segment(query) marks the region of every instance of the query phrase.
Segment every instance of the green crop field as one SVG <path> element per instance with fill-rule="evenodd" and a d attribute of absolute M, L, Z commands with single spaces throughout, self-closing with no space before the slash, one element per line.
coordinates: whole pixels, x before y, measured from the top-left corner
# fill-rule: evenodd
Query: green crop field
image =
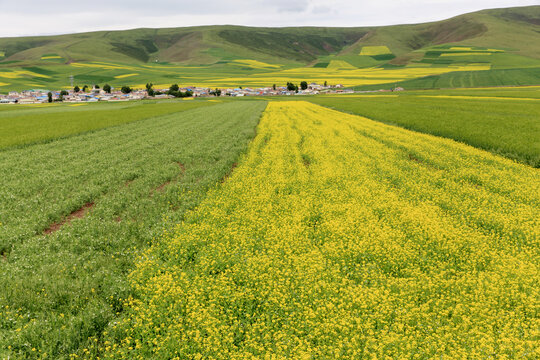
<path fill-rule="evenodd" d="M 520 161 L 535 167 L 540 167 L 540 111 L 540 92 L 535 88 L 527 90 L 510 90 L 494 92 L 485 90 L 444 92 L 430 91 L 406 94 L 383 96 L 357 95 L 349 96 L 317 97 L 309 100 L 315 103 L 367 117 L 379 121 L 434 135 L 446 137 Z"/>
<path fill-rule="evenodd" d="M 540 67 L 532 67 L 534 68 L 516 69 L 492 70 L 452 72 L 438 75 L 432 75 L 420 78 L 408 80 L 385 86 L 378 85 L 356 86 L 355 90 L 371 90 L 383 88 L 390 89 L 396 85 L 411 90 L 415 89 L 460 88 L 483 87 L 510 86 L 523 86 L 538 85 L 540 82 Z"/>
<path fill-rule="evenodd" d="M 15 109 L 11 107 L 4 107 L 0 113 L 0 148 L 46 141 L 57 138 L 144 119 L 157 117 L 170 113 L 183 111 L 202 106 L 210 105 L 213 103 L 200 101 L 182 102 L 163 102 L 150 101 L 142 102 L 100 104 L 92 104 L 80 106 L 66 105 L 46 105 L 42 106 L 30 105 Z"/>
<path fill-rule="evenodd" d="M 166 225 L 181 220 L 184 212 L 198 203 L 208 187 L 224 177 L 252 137 L 260 114 L 265 106 L 264 102 L 222 104 L 164 115 L 41 144 L 0 151 L 0 240 L 0 358 L 42 358 L 67 359 L 71 353 L 84 354 L 83 349 L 92 346 L 88 337 L 99 337 L 109 324 L 122 310 L 122 302 L 132 293 L 125 277 L 133 268 L 135 259 Z M 76 210 L 84 208 L 88 208 L 84 217 L 57 228 L 51 225 L 60 223 Z"/>

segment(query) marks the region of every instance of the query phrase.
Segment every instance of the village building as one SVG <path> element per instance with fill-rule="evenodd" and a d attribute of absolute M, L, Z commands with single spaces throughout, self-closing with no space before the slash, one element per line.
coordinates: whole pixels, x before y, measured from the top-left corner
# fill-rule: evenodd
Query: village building
<path fill-rule="evenodd" d="M 333 86 L 326 86 L 312 82 L 308 86 L 306 90 L 290 91 L 284 86 L 278 87 L 266 87 L 254 88 L 250 87 L 242 88 L 228 88 L 214 89 L 206 87 L 186 86 L 178 89 L 183 92 L 191 92 L 193 97 L 203 97 L 218 96 L 214 91 L 219 90 L 221 96 L 241 97 L 254 96 L 295 96 L 314 95 L 326 93 L 339 94 L 347 94 L 354 93 L 352 89 L 347 89 L 341 84 Z M 52 92 L 52 100 L 71 103 L 107 101 L 112 101 L 110 102 L 150 99 L 163 99 L 174 98 L 174 96 L 168 94 L 169 89 L 155 89 L 156 96 L 149 96 L 146 89 L 136 89 L 127 94 L 122 93 L 119 89 L 113 89 L 108 93 L 94 85 L 88 92 L 75 92 L 73 89 L 63 90 L 68 93 L 61 96 L 59 91 Z M 12 91 L 5 95 L 0 95 L 0 104 L 24 104 L 45 103 L 49 101 L 49 90 L 41 89 L 31 89 L 20 92 Z M 395 89 L 381 90 L 377 91 L 403 91 L 403 87 L 396 87 Z"/>

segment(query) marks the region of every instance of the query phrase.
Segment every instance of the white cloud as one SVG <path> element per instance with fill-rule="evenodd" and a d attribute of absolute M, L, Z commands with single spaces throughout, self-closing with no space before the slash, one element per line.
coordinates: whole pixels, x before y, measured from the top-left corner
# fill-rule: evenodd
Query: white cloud
<path fill-rule="evenodd" d="M 256 26 L 371 26 L 422 22 L 440 20 L 467 12 L 489 8 L 540 4 L 538 0 L 373 0 L 368 1 L 342 0 L 327 1 L 319 0 L 207 0 L 203 1 L 163 0 L 156 1 L 140 0 L 94 0 L 90 2 L 57 0 L 29 0 L 22 2 L 7 0 L 0 0 L 0 37 L 25 35 L 70 33 L 99 30 L 111 30 L 144 27 L 154 28 L 222 24 L 232 24 Z"/>

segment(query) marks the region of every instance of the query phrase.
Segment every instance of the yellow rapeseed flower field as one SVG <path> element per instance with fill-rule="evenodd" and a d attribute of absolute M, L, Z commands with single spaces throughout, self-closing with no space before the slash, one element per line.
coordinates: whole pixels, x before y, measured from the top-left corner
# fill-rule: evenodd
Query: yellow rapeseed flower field
<path fill-rule="evenodd" d="M 101 345 L 105 358 L 136 359 L 482 359 L 537 359 L 540 355 L 539 281 L 540 181 L 538 170 L 450 140 L 421 134 L 299 101 L 269 103 L 258 128 L 258 133 L 239 165 L 225 182 L 216 186 L 198 208 L 186 216 L 185 221 L 161 236 L 144 255 L 130 279 L 137 296 L 126 301 L 129 308 L 123 321 L 113 327 L 111 337 Z"/>
<path fill-rule="evenodd" d="M 363 46 L 359 55 L 366 55 L 371 56 L 378 55 L 391 54 L 391 52 L 387 46 Z"/>
<path fill-rule="evenodd" d="M 240 60 L 235 60 L 230 64 L 237 65 L 246 66 L 250 67 L 254 69 L 262 69 L 271 68 L 276 69 L 280 68 L 280 65 L 272 64 L 267 63 L 255 60 L 247 59 L 238 59 Z"/>
<path fill-rule="evenodd" d="M 444 57 L 450 57 L 469 56 L 481 56 L 492 55 L 492 53 L 490 52 L 467 52 L 465 53 L 461 52 L 457 52 L 455 53 L 443 53 L 439 56 Z"/>
<path fill-rule="evenodd" d="M 119 75 L 115 76 L 116 79 L 120 79 L 134 76 L 139 75 L 138 73 L 129 73 L 131 74 L 127 74 Z"/>
<path fill-rule="evenodd" d="M 82 63 L 72 62 L 70 66 L 82 68 L 97 68 L 107 70 L 136 70 L 137 68 L 129 66 L 122 65 L 111 63 L 102 62 Z"/>
<path fill-rule="evenodd" d="M 270 86 L 275 83 L 285 83 L 289 81 L 297 83 L 303 81 L 320 83 L 321 84 L 326 81 L 330 84 L 342 84 L 345 86 L 351 86 L 392 83 L 398 81 L 439 74 L 457 71 L 471 71 L 490 70 L 491 64 L 479 64 L 453 65 L 445 67 L 416 67 L 392 69 L 376 68 L 366 68 L 358 69 L 349 64 L 352 68 L 347 68 L 339 67 L 339 63 L 335 63 L 334 67 L 322 68 L 298 68 L 267 72 L 241 77 L 232 77 L 201 80 L 197 85 L 209 86 L 210 87 L 233 86 L 237 84 L 242 84 L 246 86 Z"/>
<path fill-rule="evenodd" d="M 50 78 L 50 76 L 45 75 L 34 72 L 27 70 L 14 70 L 10 71 L 4 71 L 0 72 L 0 78 L 16 79 L 24 77 L 33 77 L 46 78 Z"/>
<path fill-rule="evenodd" d="M 470 51 L 474 49 L 470 47 L 469 47 L 452 47 L 448 50 L 461 51 Z"/>

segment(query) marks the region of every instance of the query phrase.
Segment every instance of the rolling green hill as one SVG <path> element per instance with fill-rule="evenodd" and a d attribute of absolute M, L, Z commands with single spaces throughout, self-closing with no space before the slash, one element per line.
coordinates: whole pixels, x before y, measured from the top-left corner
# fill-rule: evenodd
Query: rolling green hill
<path fill-rule="evenodd" d="M 0 92 L 34 87 L 55 89 L 68 86 L 69 75 L 74 75 L 77 83 L 102 83 L 139 85 L 148 81 L 166 84 L 176 82 L 211 86 L 270 85 L 274 82 L 281 83 L 291 69 L 302 69 L 300 73 L 289 78 L 319 81 L 324 78 L 349 86 L 367 88 L 386 83 L 410 82 L 425 76 L 441 76 L 451 78 L 463 71 L 478 70 L 525 69 L 540 68 L 540 6 L 485 10 L 431 23 L 374 27 L 336 28 L 309 27 L 285 28 L 259 28 L 236 26 L 213 26 L 115 31 L 104 31 L 54 36 L 0 38 Z M 368 78 L 353 71 L 368 68 L 385 69 L 392 72 L 372 81 L 362 81 Z M 539 84 L 538 71 L 524 71 L 534 75 L 527 83 Z M 492 85 L 512 85 L 517 82 L 500 82 L 501 76 L 495 76 L 498 80 Z M 469 83 L 456 80 L 457 84 Z M 425 69 L 415 72 L 410 69 Z M 429 81 L 419 82 L 430 85 Z M 409 70 L 397 73 L 404 68 Z"/>
<path fill-rule="evenodd" d="M 364 29 L 328 28 L 254 28 L 235 26 L 210 26 L 201 27 L 162 29 L 140 29 L 120 31 L 107 31 L 55 36 L 10 38 L 0 39 L 0 48 L 5 54 L 3 61 L 42 62 L 61 59 L 61 62 L 110 61 L 127 63 L 166 62 L 193 64 L 211 64 L 223 60 L 246 58 L 273 62 L 294 62 L 305 63 L 315 60 L 318 56 L 336 53 L 353 44 L 368 32 Z"/>

